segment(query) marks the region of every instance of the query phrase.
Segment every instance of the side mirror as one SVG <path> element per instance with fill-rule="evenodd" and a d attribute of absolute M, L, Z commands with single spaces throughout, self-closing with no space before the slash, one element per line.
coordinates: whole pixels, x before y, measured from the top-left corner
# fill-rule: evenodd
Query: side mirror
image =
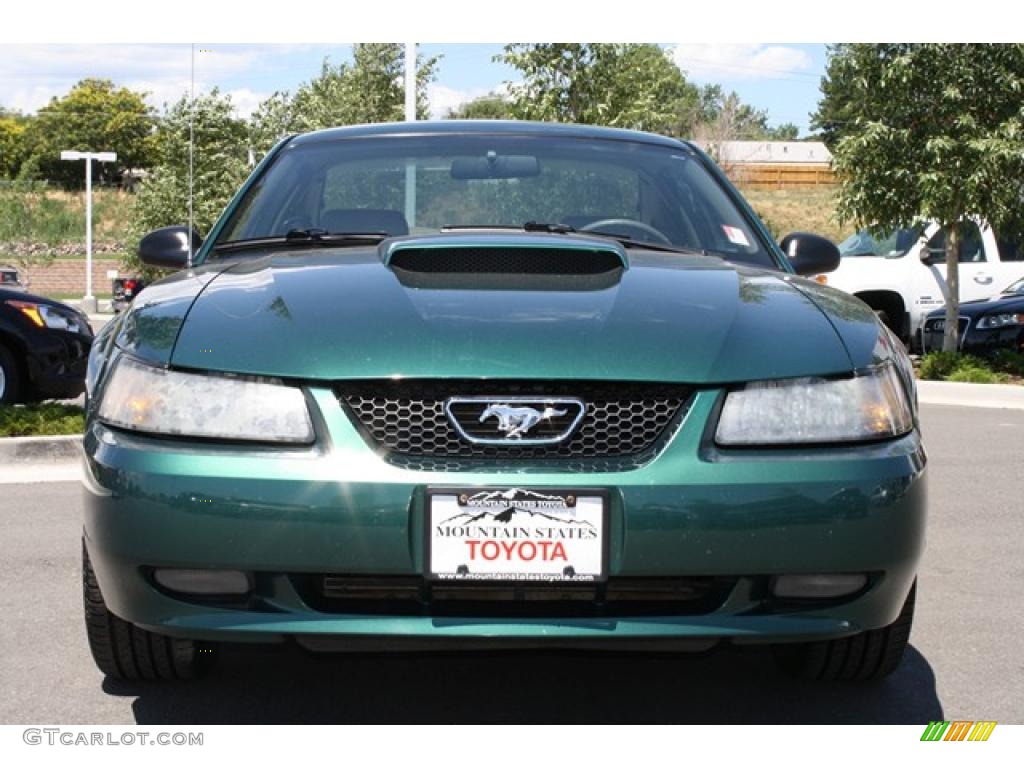
<path fill-rule="evenodd" d="M 945 248 L 940 248 L 936 249 L 925 246 L 921 250 L 919 254 L 920 261 L 926 266 L 930 266 L 945 263 Z"/>
<path fill-rule="evenodd" d="M 789 234 L 782 239 L 780 246 L 787 256 L 797 274 L 804 275 L 810 275 L 834 271 L 840 264 L 840 253 L 836 245 L 827 239 L 813 234 L 802 232 L 795 232 Z"/>
<path fill-rule="evenodd" d="M 192 255 L 196 253 L 202 244 L 202 239 L 196 231 L 184 226 L 171 226 L 155 230 L 144 236 L 139 245 L 138 252 L 139 258 L 144 264 L 155 267 L 177 269 L 185 269 L 188 263 L 190 241 Z"/>

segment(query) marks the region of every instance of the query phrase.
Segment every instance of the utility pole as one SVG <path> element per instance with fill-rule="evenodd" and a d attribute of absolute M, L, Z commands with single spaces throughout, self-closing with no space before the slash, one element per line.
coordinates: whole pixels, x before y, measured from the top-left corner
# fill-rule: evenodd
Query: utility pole
<path fill-rule="evenodd" d="M 92 275 L 92 161 L 105 162 L 116 162 L 116 152 L 96 152 L 62 151 L 60 155 L 62 161 L 72 161 L 85 160 L 86 198 L 86 290 L 82 300 L 81 309 L 88 314 L 97 312 L 97 301 L 93 294 Z"/>
<path fill-rule="evenodd" d="M 404 79 L 405 93 L 405 121 L 410 122 L 416 121 L 416 93 L 417 89 L 416 66 L 416 43 L 405 43 L 405 75 Z M 414 227 L 416 222 L 416 164 L 410 160 L 406 163 L 405 182 L 405 217 L 410 228 Z"/>
<path fill-rule="evenodd" d="M 416 120 L 416 85 L 417 75 L 416 61 L 417 55 L 415 43 L 405 43 L 405 120 L 411 122 Z"/>

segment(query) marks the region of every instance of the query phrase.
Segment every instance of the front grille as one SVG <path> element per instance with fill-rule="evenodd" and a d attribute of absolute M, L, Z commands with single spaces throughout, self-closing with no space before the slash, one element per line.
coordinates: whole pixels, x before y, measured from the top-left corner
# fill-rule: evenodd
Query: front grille
<path fill-rule="evenodd" d="M 700 576 L 664 578 L 660 577 L 612 577 L 605 583 L 592 584 L 452 583 L 432 583 L 419 576 L 380 576 L 329 574 L 293 575 L 293 583 L 310 606 L 321 612 L 388 615 L 536 617 L 671 615 L 691 615 L 710 612 L 720 605 L 736 583 L 736 578 Z"/>
<path fill-rule="evenodd" d="M 552 459 L 597 461 L 610 460 L 606 471 L 613 471 L 646 459 L 671 435 L 681 419 L 692 390 L 684 386 L 640 383 L 576 382 L 539 383 L 533 382 L 406 381 L 348 384 L 338 388 L 338 395 L 369 444 L 400 466 L 434 468 L 438 461 L 447 469 L 462 469 L 465 460 L 517 460 Z M 475 444 L 460 436 L 445 413 L 445 400 L 460 396 L 493 397 L 496 403 L 503 397 L 578 398 L 586 405 L 583 416 L 573 433 L 561 442 L 547 445 Z"/>

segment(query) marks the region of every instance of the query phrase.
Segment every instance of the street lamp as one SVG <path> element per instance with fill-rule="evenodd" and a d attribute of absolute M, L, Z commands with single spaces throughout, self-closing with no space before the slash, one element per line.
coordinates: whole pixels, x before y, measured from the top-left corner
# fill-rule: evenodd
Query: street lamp
<path fill-rule="evenodd" d="M 86 289 L 82 302 L 82 310 L 87 313 L 95 313 L 97 309 L 97 303 L 92 290 L 92 180 L 91 161 L 95 160 L 99 162 L 116 162 L 116 152 L 97 152 L 63 151 L 60 154 L 61 160 L 68 161 L 85 160 L 86 198 Z"/>
<path fill-rule="evenodd" d="M 405 99 L 405 120 L 411 122 L 416 120 L 416 97 L 417 89 L 416 70 L 417 56 L 415 43 L 405 43 L 405 75 L 404 79 Z M 405 177 L 405 217 L 409 227 L 412 228 L 416 226 L 416 166 L 414 161 L 410 160 L 406 162 Z"/>

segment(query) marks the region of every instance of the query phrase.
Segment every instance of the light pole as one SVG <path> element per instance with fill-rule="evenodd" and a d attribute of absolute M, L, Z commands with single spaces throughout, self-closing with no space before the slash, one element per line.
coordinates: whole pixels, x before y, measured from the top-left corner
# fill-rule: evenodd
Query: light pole
<path fill-rule="evenodd" d="M 85 160 L 86 198 L 86 288 L 81 307 L 85 313 L 95 313 L 97 309 L 97 303 L 92 291 L 92 180 L 91 161 L 95 160 L 99 162 L 116 162 L 116 152 L 96 152 L 62 151 L 60 156 L 63 161 Z"/>
<path fill-rule="evenodd" d="M 405 43 L 405 75 L 404 79 L 405 99 L 405 120 L 411 122 L 416 120 L 416 94 L 417 90 L 416 73 L 416 43 Z M 410 228 L 415 227 L 416 223 L 416 167 L 414 162 L 407 160 L 405 174 L 405 217 Z"/>

